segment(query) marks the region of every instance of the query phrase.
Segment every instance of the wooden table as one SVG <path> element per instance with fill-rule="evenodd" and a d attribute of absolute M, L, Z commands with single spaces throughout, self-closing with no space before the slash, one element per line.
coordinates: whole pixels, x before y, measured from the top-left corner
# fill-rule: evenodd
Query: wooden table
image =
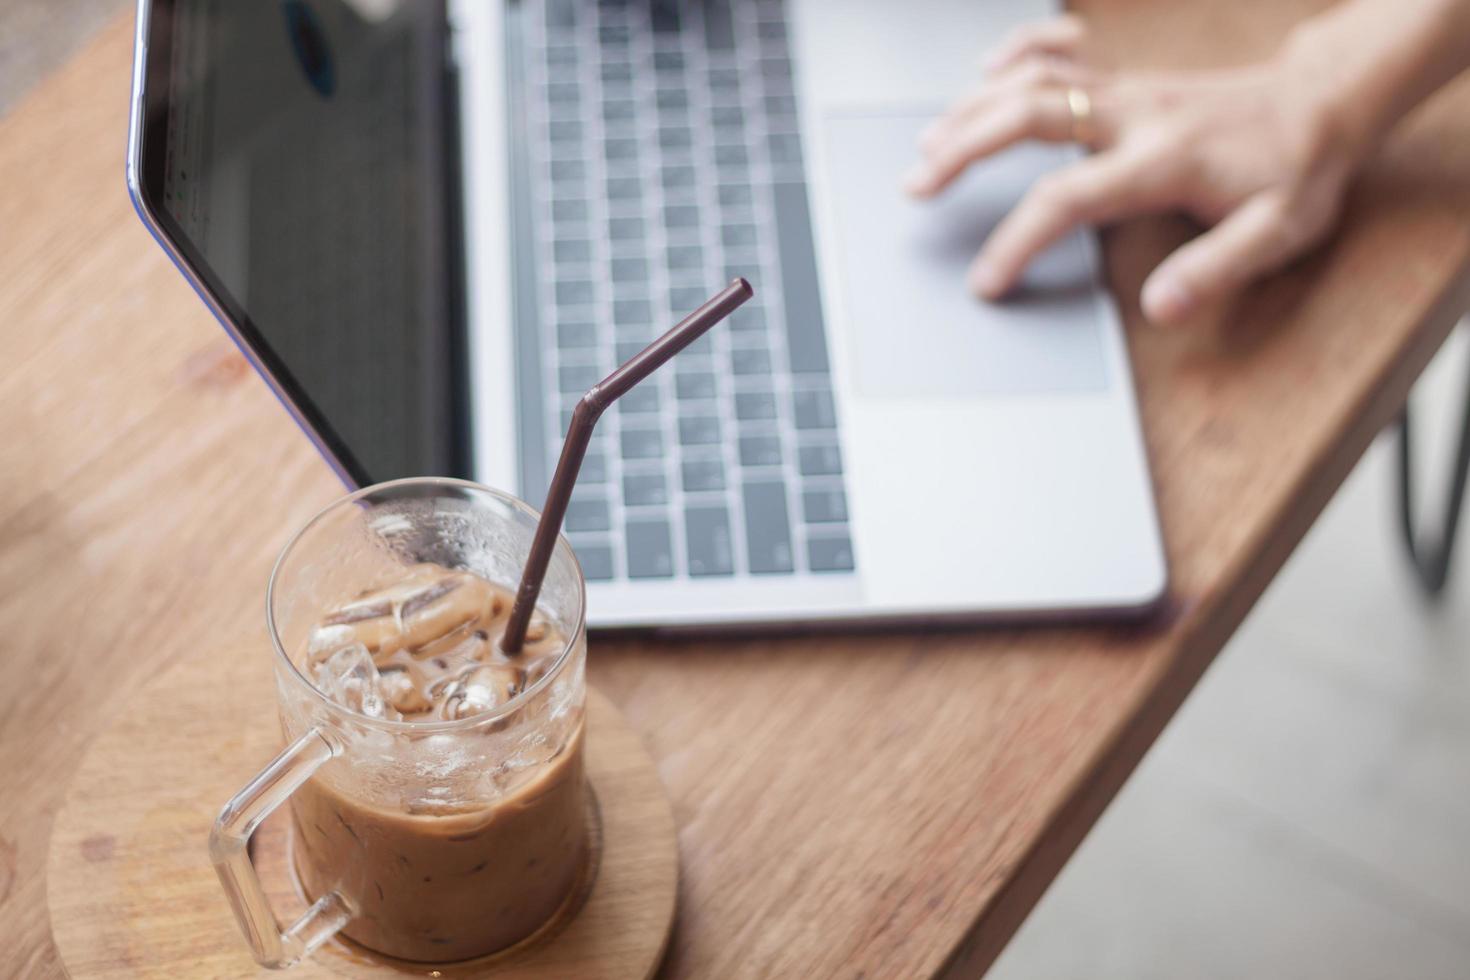
<path fill-rule="evenodd" d="M 1134 299 L 1145 270 L 1188 230 L 1168 220 L 1129 225 L 1107 236 L 1110 275 L 1125 308 L 1174 580 L 1173 600 L 1150 627 L 918 632 L 691 643 L 625 641 L 597 643 L 591 676 L 644 734 L 675 804 L 684 874 L 669 977 L 977 975 L 991 962 L 1380 428 L 1397 413 L 1412 382 L 1465 307 L 1470 238 L 1470 89 L 1461 84 L 1412 120 L 1353 192 L 1339 238 L 1326 250 L 1259 288 L 1199 330 L 1164 333 L 1141 324 Z M 0 758 L 0 947 L 5 965 L 30 978 L 62 975 L 46 922 L 43 871 L 50 821 L 88 737 L 119 711 L 149 672 L 200 645 L 265 644 L 261 596 L 270 561 L 288 534 L 339 488 L 132 214 L 121 183 L 131 24 L 118 22 L 0 124 Z M 1264 54 L 1305 3 L 1095 0 L 1084 5 L 1115 59 L 1138 64 L 1222 64 Z"/>

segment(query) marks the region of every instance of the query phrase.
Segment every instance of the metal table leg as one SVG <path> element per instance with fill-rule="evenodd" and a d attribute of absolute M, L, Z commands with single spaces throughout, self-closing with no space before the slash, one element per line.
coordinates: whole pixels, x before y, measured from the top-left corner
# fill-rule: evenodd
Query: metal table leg
<path fill-rule="evenodd" d="M 1456 459 L 1451 477 L 1450 491 L 1444 502 L 1444 512 L 1438 535 L 1432 538 L 1417 527 L 1413 495 L 1413 464 L 1411 412 L 1407 404 L 1399 421 L 1398 482 L 1400 523 L 1403 541 L 1419 582 L 1428 598 L 1439 599 L 1447 582 L 1470 468 L 1470 365 L 1467 365 L 1466 383 L 1462 393 L 1463 405 L 1460 421 Z"/>

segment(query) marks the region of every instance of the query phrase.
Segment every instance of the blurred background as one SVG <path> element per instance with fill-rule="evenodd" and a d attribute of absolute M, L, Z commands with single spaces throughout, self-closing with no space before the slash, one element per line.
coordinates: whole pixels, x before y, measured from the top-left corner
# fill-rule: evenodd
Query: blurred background
<path fill-rule="evenodd" d="M 1429 607 L 1414 586 L 1398 539 L 1392 439 L 1377 442 L 991 971 L 995 978 L 1201 978 L 1255 976 L 1290 978 L 1462 978 L 1470 974 L 1470 606 L 1470 573 L 1452 581 L 1441 604 Z M 0 5 L 0 114 L 8 111 L 106 22 L 132 6 L 119 0 L 5 0 Z M 1421 467 L 1419 485 L 1429 497 L 1445 486 L 1469 349 L 1459 333 L 1436 360 L 1414 394 Z M 123 194 L 121 142 L 117 192 Z"/>

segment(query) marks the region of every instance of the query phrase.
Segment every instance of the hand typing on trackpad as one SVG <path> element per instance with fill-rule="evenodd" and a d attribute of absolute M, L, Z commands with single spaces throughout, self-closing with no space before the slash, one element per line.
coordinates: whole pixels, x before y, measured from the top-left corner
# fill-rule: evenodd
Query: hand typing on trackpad
<path fill-rule="evenodd" d="M 1066 160 L 1065 151 L 1039 146 L 1022 146 L 969 169 L 938 202 L 914 203 L 898 190 L 918 132 L 934 114 L 918 109 L 911 113 L 842 114 L 826 119 L 827 155 L 836 213 L 836 236 L 845 324 L 852 337 L 858 394 L 873 397 L 966 397 L 1013 393 L 1099 390 L 1105 386 L 1098 308 L 1099 290 L 1086 246 L 1079 233 L 1066 238 L 1034 261 L 1016 295 L 1001 304 L 979 303 L 965 286 L 966 269 L 988 233 L 1038 175 Z"/>

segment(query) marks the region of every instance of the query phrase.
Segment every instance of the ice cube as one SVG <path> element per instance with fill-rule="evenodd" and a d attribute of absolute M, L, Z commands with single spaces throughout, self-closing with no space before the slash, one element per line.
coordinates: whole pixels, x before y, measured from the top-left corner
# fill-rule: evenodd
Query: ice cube
<path fill-rule="evenodd" d="M 402 667 L 394 669 L 387 669 L 380 671 L 380 689 L 388 702 L 399 712 L 405 714 L 418 714 L 429 710 L 433 705 L 423 692 L 417 678 L 413 675 L 412 668 Z"/>
<path fill-rule="evenodd" d="M 524 688 L 526 678 L 525 671 L 508 664 L 494 664 L 477 667 L 465 675 L 447 690 L 441 703 L 441 715 L 447 719 L 466 718 L 490 710 L 511 700 Z"/>
<path fill-rule="evenodd" d="M 405 578 L 385 588 L 365 593 L 330 616 L 319 629 L 346 628 L 354 640 L 362 644 L 381 660 L 401 649 L 430 654 L 429 646 L 443 642 L 470 627 L 478 618 L 494 616 L 502 603 L 494 587 L 484 580 L 465 572 L 450 572 L 434 564 L 414 566 Z"/>
<path fill-rule="evenodd" d="M 370 717 L 402 720 L 399 712 L 384 700 L 380 675 L 366 646 L 360 643 L 354 643 L 333 653 L 317 666 L 314 672 L 314 680 L 319 690 L 336 703 Z"/>
<path fill-rule="evenodd" d="M 505 768 L 512 773 L 545 764 L 558 755 L 562 747 L 551 735 L 544 731 L 536 730 L 525 734 L 515 746 L 511 754 L 505 761 Z"/>

